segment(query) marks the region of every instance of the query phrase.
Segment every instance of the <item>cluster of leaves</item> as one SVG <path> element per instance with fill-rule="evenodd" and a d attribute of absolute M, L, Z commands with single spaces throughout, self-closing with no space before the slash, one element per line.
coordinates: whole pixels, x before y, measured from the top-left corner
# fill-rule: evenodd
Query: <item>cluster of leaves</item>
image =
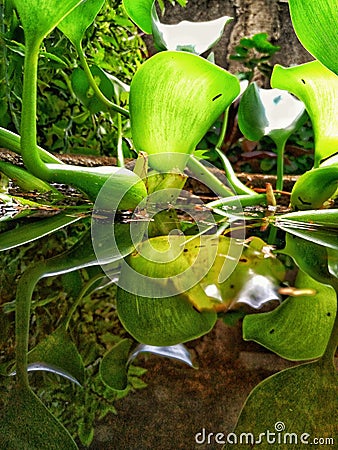
<path fill-rule="evenodd" d="M 39 97 L 38 101 L 39 131 L 38 140 L 47 148 L 53 152 L 116 156 L 117 128 L 116 118 L 104 111 L 91 111 L 80 102 L 74 91 L 72 75 L 78 64 L 76 51 L 60 31 L 56 29 L 44 40 L 39 67 Z M 106 0 L 95 22 L 87 31 L 83 44 L 84 50 L 88 57 L 89 64 L 97 66 L 123 81 L 129 84 L 138 67 L 146 57 L 147 50 L 140 34 L 134 25 L 128 18 L 122 6 L 122 0 Z M 2 33 L 0 37 L 0 54 L 2 75 L 0 89 L 1 106 L 0 117 L 0 125 L 18 133 L 20 129 L 22 88 L 22 70 L 25 50 L 22 30 L 15 13 L 9 13 L 12 2 L 4 2 L 7 10 L 0 15 Z M 126 157 L 134 156 L 127 143 L 129 132 L 128 122 L 124 120 L 123 129 L 125 138 L 123 146 Z"/>

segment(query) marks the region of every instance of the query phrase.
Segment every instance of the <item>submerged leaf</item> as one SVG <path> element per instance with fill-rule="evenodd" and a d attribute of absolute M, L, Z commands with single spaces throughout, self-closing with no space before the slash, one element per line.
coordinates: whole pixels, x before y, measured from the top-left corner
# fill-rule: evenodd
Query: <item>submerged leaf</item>
<path fill-rule="evenodd" d="M 119 391 L 123 391 L 127 388 L 128 384 L 127 366 L 130 349 L 132 345 L 132 340 L 128 339 L 123 339 L 114 346 L 110 351 L 106 353 L 101 361 L 100 366 L 100 376 L 104 384 L 108 387 L 113 390 Z"/>
<path fill-rule="evenodd" d="M 82 215 L 73 215 L 65 213 L 61 213 L 56 216 L 25 225 L 20 226 L 18 229 L 7 231 L 0 234 L 0 251 L 6 250 L 31 242 L 56 231 L 68 225 L 83 219 Z"/>
<path fill-rule="evenodd" d="M 290 297 L 286 300 L 276 309 L 267 313 L 245 316 L 243 323 L 243 336 L 245 340 L 252 340 L 260 344 L 284 358 L 292 360 L 304 360 L 317 358 L 323 355 L 327 346 L 335 319 L 337 306 L 337 299 L 335 291 L 332 287 L 319 283 L 310 277 L 304 272 L 300 271 L 295 284 L 296 288 L 316 291 L 315 295 L 302 295 L 295 297 Z"/>
<path fill-rule="evenodd" d="M 83 384 L 84 380 L 84 367 L 82 359 L 76 347 L 65 328 L 61 326 L 50 335 L 43 340 L 34 348 L 28 353 L 29 370 L 47 370 L 62 376 L 76 382 L 79 384 Z"/>
<path fill-rule="evenodd" d="M 291 448 L 303 448 L 305 444 L 312 444 L 314 437 L 331 438 L 331 444 L 334 443 L 337 428 L 336 415 L 338 408 L 337 385 L 337 374 L 333 365 L 326 367 L 319 362 L 310 363 L 287 369 L 268 378 L 258 385 L 250 394 L 243 408 L 234 432 L 228 435 L 228 442 L 224 449 L 229 450 L 234 448 L 234 444 L 246 444 L 245 448 L 269 450 L 273 447 L 287 450 Z"/>
<path fill-rule="evenodd" d="M 47 409 L 33 392 L 28 387 L 12 388 L 6 400 L 6 406 L 0 410 L 0 448 L 8 450 L 46 449 L 53 450 L 67 449 L 68 450 L 76 450 L 77 446 L 68 432 L 61 424 Z"/>

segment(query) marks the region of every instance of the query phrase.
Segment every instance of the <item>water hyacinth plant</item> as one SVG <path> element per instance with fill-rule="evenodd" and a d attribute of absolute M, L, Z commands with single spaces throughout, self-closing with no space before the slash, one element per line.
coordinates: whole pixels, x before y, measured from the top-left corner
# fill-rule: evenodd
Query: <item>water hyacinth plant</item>
<path fill-rule="evenodd" d="M 308 433 L 313 436 L 334 436 L 337 376 L 333 363 L 337 342 L 337 313 L 338 268 L 337 211 L 333 203 L 338 187 L 337 144 L 338 140 L 337 105 L 337 73 L 334 60 L 337 43 L 336 25 L 337 11 L 333 2 L 290 0 L 292 19 L 300 39 L 316 58 L 313 62 L 290 68 L 275 67 L 271 79 L 272 90 L 262 90 L 252 82 L 240 97 L 240 83 L 236 76 L 200 56 L 217 42 L 229 17 L 202 24 L 182 23 L 172 28 L 160 23 L 153 0 L 124 0 L 125 11 L 140 29 L 153 35 L 160 52 L 148 59 L 138 68 L 129 88 L 96 66 L 89 66 L 82 47 L 82 39 L 103 5 L 103 0 L 14 0 L 15 11 L 25 34 L 25 62 L 23 80 L 21 136 L 0 128 L 0 144 L 21 155 L 24 167 L 1 161 L 0 170 L 25 190 L 51 193 L 51 198 L 32 202 L 6 194 L 1 199 L 15 209 L 3 220 L 11 225 L 0 234 L 0 250 L 7 250 L 37 241 L 75 222 L 84 225 L 79 237 L 56 255 L 45 257 L 25 268 L 16 287 L 16 300 L 6 308 L 15 312 L 15 359 L 1 366 L 1 375 L 8 378 L 10 387 L 0 414 L 0 448 L 17 450 L 28 448 L 72 449 L 78 448 L 72 436 L 45 406 L 31 388 L 30 371 L 48 371 L 85 388 L 89 370 L 68 329 L 85 297 L 111 283 L 118 285 L 115 304 L 117 317 L 129 336 L 125 338 L 112 338 L 113 345 L 97 361 L 99 379 L 104 389 L 122 396 L 132 385 L 133 362 L 140 353 L 147 352 L 180 360 L 193 367 L 191 356 L 183 343 L 207 334 L 219 319 L 226 319 L 228 313 L 235 310 L 243 320 L 243 339 L 255 341 L 286 359 L 305 363 L 277 374 L 258 385 L 248 398 L 236 426 L 236 434 L 249 431 L 258 436 L 281 418 L 293 424 L 295 433 Z M 41 46 L 44 40 L 57 26 L 76 50 L 81 67 L 73 78 L 74 91 L 89 109 L 109 111 L 117 119 L 130 118 L 132 145 L 138 157 L 132 170 L 125 168 L 122 146 L 119 153 L 119 166 L 86 167 L 64 164 L 54 155 L 37 145 L 37 77 Z M 291 210 L 277 212 L 276 198 L 271 188 L 260 194 L 240 182 L 222 150 L 229 108 L 235 100 L 239 101 L 238 123 L 242 133 L 253 141 L 269 135 L 276 145 L 278 157 L 277 191 L 283 188 L 283 154 L 287 139 L 303 123 L 306 109 L 315 131 L 315 167 L 300 176 L 290 195 Z M 29 345 L 33 293 L 39 281 L 45 278 L 78 273 L 88 268 L 88 277 L 74 283 L 75 300 L 54 331 L 34 346 Z M 228 175 L 219 176 L 199 159 L 195 148 L 218 119 L 223 122 L 215 149 Z M 59 183 L 69 185 L 83 193 L 86 199 L 80 208 L 63 204 Z M 185 188 L 188 168 L 190 178 L 207 186 L 217 199 L 206 203 Z M 288 284 L 285 256 L 294 261 L 298 276 L 285 299 L 280 288 Z M 34 211 L 52 211 L 53 215 L 12 227 L 13 221 L 27 217 Z M 275 246 L 266 244 L 263 231 L 270 226 Z M 120 105 L 119 91 L 130 92 L 129 105 Z M 268 312 L 260 313 L 261 306 L 272 303 L 280 305 Z M 266 212 L 258 216 L 245 209 L 260 206 Z M 211 27 L 215 29 L 209 41 L 199 39 Z M 91 430 L 80 438 L 88 446 L 93 436 Z M 93 93 L 94 104 L 86 100 L 89 90 Z M 277 230 L 282 237 L 279 242 L 275 239 Z M 316 21 L 310 22 L 316 10 Z"/>

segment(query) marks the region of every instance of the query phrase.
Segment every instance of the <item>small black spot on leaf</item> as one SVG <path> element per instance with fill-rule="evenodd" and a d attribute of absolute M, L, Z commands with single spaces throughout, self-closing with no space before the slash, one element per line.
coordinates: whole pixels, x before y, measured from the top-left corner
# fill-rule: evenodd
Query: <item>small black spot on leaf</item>
<path fill-rule="evenodd" d="M 271 329 L 269 332 L 269 334 L 273 334 L 275 331 L 275 329 Z"/>
<path fill-rule="evenodd" d="M 221 94 L 223 93 L 221 93 L 217 95 L 211 100 L 214 101 L 223 95 Z"/>
<path fill-rule="evenodd" d="M 329 313 L 328 311 L 327 316 L 330 317 L 331 315 L 330 311 Z"/>
<path fill-rule="evenodd" d="M 304 79 L 301 79 L 301 81 L 303 84 L 307 84 L 306 83 Z"/>

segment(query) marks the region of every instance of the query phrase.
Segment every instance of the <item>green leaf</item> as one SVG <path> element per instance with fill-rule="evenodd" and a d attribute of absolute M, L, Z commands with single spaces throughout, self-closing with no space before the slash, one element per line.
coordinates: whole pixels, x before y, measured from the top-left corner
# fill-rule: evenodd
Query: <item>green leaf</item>
<path fill-rule="evenodd" d="M 150 156 L 149 161 L 152 166 L 161 172 L 178 168 L 183 169 L 188 158 L 209 128 L 239 94 L 240 88 L 237 78 L 224 70 L 198 56 L 184 52 L 174 52 L 168 51 L 159 53 L 149 59 L 141 66 L 132 80 L 130 94 L 130 108 L 132 135 L 135 146 L 138 151 L 146 151 Z"/>
<path fill-rule="evenodd" d="M 290 297 L 286 300 L 276 309 L 270 312 L 256 315 L 247 315 L 243 322 L 243 336 L 245 340 L 252 340 L 274 352 L 285 359 L 294 360 L 306 360 L 321 357 L 324 353 L 327 346 L 335 319 L 337 307 L 337 300 L 335 290 L 331 287 L 317 282 L 304 272 L 300 271 L 297 277 L 295 286 L 300 289 L 312 289 L 316 291 L 316 295 L 302 295 L 295 297 Z"/>
<path fill-rule="evenodd" d="M 338 45 L 337 28 L 338 18 L 338 12 L 336 0 L 289 0 L 289 4 L 292 22 L 296 33 L 303 46 L 317 59 L 338 75 L 337 47 Z"/>
<path fill-rule="evenodd" d="M 311 444 L 314 437 L 328 438 L 335 439 L 337 427 L 335 412 L 338 408 L 337 385 L 337 374 L 334 366 L 326 367 L 319 362 L 304 364 L 278 373 L 268 378 L 258 385 L 250 394 L 243 408 L 233 435 L 228 437 L 233 439 L 223 449 L 228 450 L 233 449 L 236 442 L 242 437 L 247 445 L 239 448 L 249 448 L 267 450 L 274 448 L 287 450 L 291 448 L 298 449 L 303 448 L 305 444 Z M 238 440 L 234 441 L 234 433 Z"/>
<path fill-rule="evenodd" d="M 84 366 L 80 355 L 74 343 L 71 339 L 65 328 L 61 326 L 50 335 L 48 336 L 28 353 L 28 360 L 29 366 L 33 363 L 41 363 L 41 370 L 47 370 L 53 372 L 53 369 L 59 375 L 69 378 L 69 375 L 80 384 L 83 384 L 84 380 Z M 38 371 L 38 368 L 33 369 Z"/>
<path fill-rule="evenodd" d="M 328 158 L 337 151 L 338 143 L 338 76 L 325 67 L 318 60 L 304 64 L 288 68 L 284 68 L 279 65 L 275 65 L 271 79 L 271 87 L 287 90 L 303 101 L 305 105 L 312 122 L 315 136 L 315 167 L 318 167 L 322 159 Z"/>
<path fill-rule="evenodd" d="M 104 3 L 104 0 L 87 0 L 84 2 L 82 2 L 74 9 L 59 23 L 58 27 L 67 37 L 73 44 L 76 48 L 80 45 L 83 38 L 86 30 L 91 25 L 99 11 L 100 11 Z"/>
<path fill-rule="evenodd" d="M 153 3 L 155 3 L 155 0 L 137 0 L 139 1 L 131 0 L 123 0 L 123 5 L 128 15 L 135 24 L 143 31 L 148 34 L 152 34 L 152 28 L 151 11 Z"/>
<path fill-rule="evenodd" d="M 100 101 L 92 90 L 85 72 L 81 68 L 77 68 L 72 72 L 71 79 L 71 83 L 75 94 L 85 107 L 89 110 L 91 114 L 95 114 L 101 111 L 107 111 L 107 105 Z M 97 66 L 91 66 L 90 70 L 92 74 L 98 81 L 97 83 L 100 89 L 107 99 L 111 99 L 114 95 L 114 85 L 102 69 Z"/>
<path fill-rule="evenodd" d="M 56 231 L 70 224 L 78 221 L 82 219 L 81 215 L 72 215 L 65 213 L 61 213 L 53 217 L 18 227 L 17 229 L 4 232 L 0 234 L 0 251 L 6 250 L 31 242 Z"/>
<path fill-rule="evenodd" d="M 76 450 L 77 446 L 68 432 L 52 414 L 47 409 L 33 392 L 27 387 L 22 387 L 18 388 L 12 388 L 9 395 L 6 399 L 6 405 L 0 412 L 0 448 L 8 450 L 38 450 L 42 449 L 55 450 L 65 449 L 70 450 Z"/>
<path fill-rule="evenodd" d="M 65 16 L 71 12 L 75 7 L 85 0 L 17 0 L 13 1 L 18 12 L 24 29 L 26 41 L 39 42 L 51 32 Z"/>
<path fill-rule="evenodd" d="M 138 296 L 122 289 L 118 287 L 116 300 L 117 306 L 117 311 L 122 324 L 129 333 L 139 342 L 156 346 L 169 346 L 195 339 L 209 332 L 213 327 L 216 321 L 217 317 L 215 312 L 198 312 L 183 294 L 171 297 L 163 298 L 150 298 Z"/>
<path fill-rule="evenodd" d="M 338 250 L 338 241 L 337 237 L 338 233 L 338 209 L 308 210 L 289 213 L 278 216 L 275 221 L 275 226 L 289 233 L 315 243 Z"/>
<path fill-rule="evenodd" d="M 289 137 L 305 120 L 305 108 L 303 104 L 287 92 L 277 89 L 266 89 L 258 88 L 256 83 L 252 83 L 244 92 L 241 98 L 238 113 L 238 122 L 240 129 L 245 137 L 253 141 L 259 140 L 264 136 L 270 136 L 276 144 L 281 141 L 285 142 Z"/>
<path fill-rule="evenodd" d="M 313 242 L 288 233 L 286 233 L 286 247 L 278 252 L 284 254 L 291 256 L 299 268 L 320 283 L 328 284 L 333 286 L 337 285 L 337 274 L 335 275 L 329 268 L 329 264 L 334 265 L 338 254 L 337 249 L 332 249 L 319 243 Z M 335 238 L 337 246 L 337 235 Z"/>
<path fill-rule="evenodd" d="M 321 166 L 306 172 L 299 177 L 292 189 L 290 202 L 293 209 L 298 210 L 320 209 L 324 207 L 327 202 L 338 194 L 338 164 L 334 163 L 333 165 Z"/>
<path fill-rule="evenodd" d="M 132 345 L 132 340 L 128 339 L 123 339 L 114 346 L 110 351 L 106 353 L 101 361 L 100 366 L 100 376 L 104 384 L 111 389 L 117 391 L 123 391 L 127 388 L 128 384 L 127 365 L 130 349 Z"/>

